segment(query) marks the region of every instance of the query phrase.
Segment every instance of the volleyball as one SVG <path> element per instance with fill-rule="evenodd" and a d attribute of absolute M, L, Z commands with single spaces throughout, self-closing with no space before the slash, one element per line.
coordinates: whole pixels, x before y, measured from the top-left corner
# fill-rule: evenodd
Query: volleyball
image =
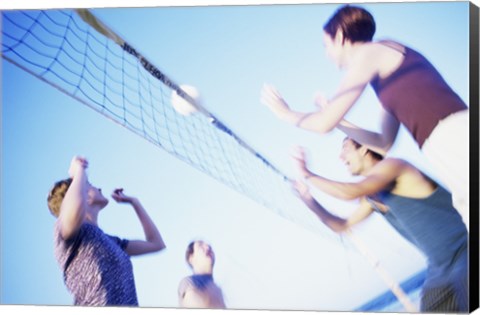
<path fill-rule="evenodd" d="M 176 112 L 182 115 L 186 116 L 191 114 L 197 111 L 197 108 L 185 99 L 178 95 L 177 91 L 173 90 L 171 97 L 171 103 Z M 180 85 L 180 88 L 194 100 L 196 104 L 200 105 L 200 94 L 196 88 L 192 86 L 188 85 Z"/>

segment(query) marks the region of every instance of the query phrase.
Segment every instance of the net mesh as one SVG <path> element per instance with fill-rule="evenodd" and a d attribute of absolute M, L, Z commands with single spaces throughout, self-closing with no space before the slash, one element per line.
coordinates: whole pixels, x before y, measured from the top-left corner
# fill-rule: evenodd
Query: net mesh
<path fill-rule="evenodd" d="M 172 90 L 176 90 L 181 96 L 192 102 L 181 88 L 127 43 L 106 28 L 87 11 L 82 12 L 87 16 L 82 18 L 77 10 L 31 10 L 27 11 L 2 11 L 2 57 L 12 63 L 72 97 L 194 167 L 209 175 L 242 194 L 247 196 L 287 219 L 332 240 L 341 241 L 339 237 L 320 223 L 291 192 L 289 180 L 285 175 L 233 133 L 227 126 L 204 110 L 190 116 L 182 116 L 173 109 L 170 98 Z"/>

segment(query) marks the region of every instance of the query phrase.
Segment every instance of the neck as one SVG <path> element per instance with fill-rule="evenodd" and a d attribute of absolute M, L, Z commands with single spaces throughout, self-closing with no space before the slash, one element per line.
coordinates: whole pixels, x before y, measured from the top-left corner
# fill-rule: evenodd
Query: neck
<path fill-rule="evenodd" d="M 206 266 L 204 267 L 197 267 L 193 269 L 195 275 L 196 274 L 213 274 L 213 266 Z"/>
<path fill-rule="evenodd" d="M 364 161 L 362 171 L 360 174 L 363 176 L 367 176 L 374 167 L 378 164 L 379 160 L 373 158 L 369 156 L 367 156 Z"/>
<path fill-rule="evenodd" d="M 98 207 L 92 207 L 86 212 L 85 217 L 85 221 L 89 223 L 97 226 L 98 224 L 98 214 L 100 210 Z"/>
<path fill-rule="evenodd" d="M 359 50 L 365 43 L 361 42 L 358 42 L 352 43 L 348 40 L 344 45 L 344 67 L 348 67 L 350 65 L 357 55 Z"/>

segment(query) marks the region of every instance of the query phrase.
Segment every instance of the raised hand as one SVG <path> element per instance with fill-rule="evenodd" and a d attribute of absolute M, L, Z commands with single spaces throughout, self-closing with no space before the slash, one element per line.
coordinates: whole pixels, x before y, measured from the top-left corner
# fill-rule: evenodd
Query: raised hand
<path fill-rule="evenodd" d="M 312 197 L 309 190 L 309 186 L 304 182 L 300 180 L 292 180 L 291 183 L 292 189 L 297 196 L 298 197 L 303 200 L 306 201 L 311 199 Z"/>
<path fill-rule="evenodd" d="M 123 192 L 123 188 L 118 188 L 116 189 L 115 189 L 111 196 L 116 202 L 123 203 L 132 203 L 136 198 L 129 196 L 125 195 Z"/>
<path fill-rule="evenodd" d="M 261 103 L 265 105 L 278 117 L 282 119 L 291 111 L 288 105 L 281 95 L 274 87 L 270 85 L 264 84 L 261 93 Z"/>
<path fill-rule="evenodd" d="M 130 240 L 126 248 L 127 255 L 139 255 L 158 251 L 165 248 L 165 244 L 155 224 L 149 216 L 139 200 L 134 197 L 128 196 L 123 193 L 123 188 L 116 188 L 111 196 L 116 202 L 123 203 L 127 203 L 131 205 L 135 211 L 139 219 L 145 234 L 145 240 Z"/>
<path fill-rule="evenodd" d="M 74 156 L 71 161 L 70 167 L 68 172 L 70 177 L 73 178 L 77 175 L 79 171 L 85 170 L 88 166 L 88 162 L 86 159 L 86 158 L 78 156 Z"/>
<path fill-rule="evenodd" d="M 309 177 L 313 175 L 308 169 L 306 160 L 306 156 L 304 148 L 299 146 L 297 146 L 293 148 L 292 153 L 291 155 L 294 162 L 298 177 L 303 179 Z"/>

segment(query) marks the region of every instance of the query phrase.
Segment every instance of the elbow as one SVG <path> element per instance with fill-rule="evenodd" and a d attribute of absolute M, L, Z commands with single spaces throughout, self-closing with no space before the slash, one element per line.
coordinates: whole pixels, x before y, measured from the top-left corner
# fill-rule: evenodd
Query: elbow
<path fill-rule="evenodd" d="M 317 124 L 313 129 L 313 131 L 319 134 L 326 134 L 332 131 L 335 127 L 336 126 L 332 126 L 325 124 Z"/>
<path fill-rule="evenodd" d="M 380 144 L 378 148 L 376 148 L 378 153 L 384 156 L 386 155 L 388 151 L 392 148 L 395 140 L 395 137 L 390 137 L 384 136 L 383 138 L 382 136 L 379 142 Z"/>
<path fill-rule="evenodd" d="M 360 197 L 360 194 L 353 192 L 341 191 L 336 194 L 336 198 L 347 201 L 351 201 L 356 199 Z"/>
<path fill-rule="evenodd" d="M 340 122 L 332 121 L 322 116 L 316 115 L 319 113 L 313 113 L 309 114 L 308 113 L 306 118 L 297 123 L 297 127 L 310 131 L 320 134 L 325 134 L 331 132 L 336 126 Z M 319 114 L 322 115 L 324 114 Z"/>
<path fill-rule="evenodd" d="M 343 200 L 350 201 L 358 199 L 361 196 L 357 194 L 348 194 L 344 196 Z"/>
<path fill-rule="evenodd" d="M 338 224 L 332 224 L 330 227 L 330 229 L 334 232 L 338 234 L 341 234 L 346 231 L 347 227 L 346 224 L 340 223 Z"/>
<path fill-rule="evenodd" d="M 162 242 L 158 243 L 157 242 L 153 248 L 153 251 L 156 252 L 162 251 L 162 250 L 166 249 L 166 245 Z"/>
<path fill-rule="evenodd" d="M 158 252 L 163 250 L 167 247 L 161 238 L 157 240 L 152 240 L 148 241 L 149 245 L 149 252 Z"/>

